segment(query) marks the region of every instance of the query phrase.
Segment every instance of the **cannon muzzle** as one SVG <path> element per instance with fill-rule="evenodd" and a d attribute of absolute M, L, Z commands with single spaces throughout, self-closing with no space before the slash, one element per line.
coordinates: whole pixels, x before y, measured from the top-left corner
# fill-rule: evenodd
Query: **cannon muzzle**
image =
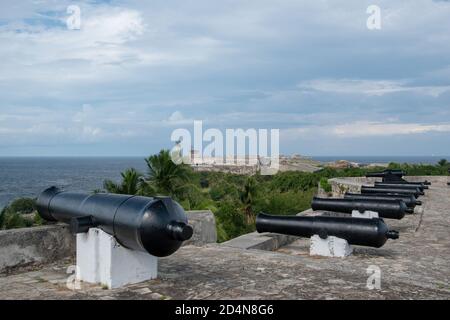
<path fill-rule="evenodd" d="M 407 207 L 405 203 L 401 200 L 396 200 L 396 199 L 380 201 L 376 200 L 371 200 L 332 198 L 322 198 L 314 197 L 312 204 L 312 209 L 315 211 L 320 210 L 325 211 L 345 213 L 351 214 L 352 212 L 356 210 L 360 212 L 369 211 L 377 212 L 381 218 L 402 219 L 406 213 L 413 213 L 413 209 Z"/>
<path fill-rule="evenodd" d="M 74 233 L 85 233 L 91 228 L 99 228 L 111 235 L 123 246 L 129 249 L 146 252 L 157 257 L 162 257 L 170 255 L 180 248 L 182 242 L 191 238 L 193 234 L 193 229 L 188 223 L 187 217 L 183 209 L 178 203 L 167 197 L 146 197 L 129 195 L 109 194 L 100 193 L 96 194 L 91 194 L 68 192 L 61 191 L 55 187 L 51 187 L 40 194 L 37 201 L 38 212 L 42 218 L 48 221 L 57 221 L 70 224 L 70 230 Z"/>
<path fill-rule="evenodd" d="M 269 232 L 302 237 L 311 237 L 318 234 L 323 240 L 330 236 L 335 236 L 347 240 L 349 244 L 373 247 L 380 248 L 386 243 L 387 239 L 398 239 L 400 234 L 396 231 L 390 230 L 383 220 L 379 218 L 368 219 L 345 217 L 339 217 L 317 216 L 313 217 L 307 216 L 277 216 L 260 213 L 256 219 L 256 228 L 259 233 L 265 232 Z"/>
<path fill-rule="evenodd" d="M 391 200 L 400 200 L 404 202 L 408 208 L 414 208 L 418 205 L 422 205 L 422 202 L 418 200 L 412 195 L 388 194 L 363 194 L 349 193 L 347 192 L 344 196 L 345 199 L 368 200 L 382 201 Z"/>

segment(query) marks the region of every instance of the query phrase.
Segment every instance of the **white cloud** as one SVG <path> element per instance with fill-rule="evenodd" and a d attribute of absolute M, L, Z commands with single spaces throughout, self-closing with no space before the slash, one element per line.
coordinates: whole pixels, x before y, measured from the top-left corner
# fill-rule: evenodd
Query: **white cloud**
<path fill-rule="evenodd" d="M 352 130 L 367 132 L 367 137 L 414 133 L 446 132 L 449 121 L 450 59 L 450 4 L 424 0 L 395 2 L 383 0 L 377 3 L 382 9 L 382 30 L 372 32 L 366 28 L 367 4 L 360 1 L 320 1 L 274 0 L 247 1 L 225 0 L 220 2 L 175 0 L 171 1 L 77 1 L 82 10 L 82 25 L 79 31 L 65 29 L 66 7 L 74 2 L 69 0 L 36 1 L 4 0 L 0 5 L 0 78 L 0 145 L 5 146 L 21 141 L 24 145 L 44 141 L 59 150 L 74 141 L 99 142 L 99 150 L 109 149 L 112 154 L 119 149 L 113 144 L 142 139 L 144 149 L 149 141 L 165 141 L 167 131 L 176 126 L 190 128 L 194 119 L 202 120 L 209 127 L 291 128 L 305 126 L 296 133 L 311 136 L 326 132 L 329 139 L 353 135 Z M 392 117 L 384 127 L 382 120 Z M 292 149 L 297 147 L 296 141 L 291 142 Z"/>
<path fill-rule="evenodd" d="M 169 121 L 172 122 L 176 122 L 184 120 L 184 117 L 181 112 L 177 111 L 173 112 L 169 118 Z"/>
<path fill-rule="evenodd" d="M 367 95 L 380 96 L 392 93 L 403 92 L 414 92 L 437 97 L 443 93 L 450 90 L 450 86 L 413 86 L 407 85 L 407 81 L 379 80 L 340 79 L 318 79 L 314 80 L 301 82 L 298 87 L 303 90 L 315 90 L 325 92 L 330 92 L 342 94 L 363 94 Z"/>
<path fill-rule="evenodd" d="M 319 126 L 310 126 L 299 128 L 292 128 L 283 130 L 283 136 L 291 140 L 302 137 L 307 138 L 313 136 L 324 136 L 344 138 L 369 137 L 384 137 L 400 135 L 420 134 L 424 134 L 433 132 L 450 133 L 450 123 L 431 124 L 411 123 L 389 123 L 365 121 L 358 121 L 339 125 Z"/>
<path fill-rule="evenodd" d="M 334 135 L 342 137 L 380 136 L 404 135 L 411 134 L 422 134 L 432 132 L 450 132 L 450 124 L 446 123 L 442 124 L 431 124 L 409 123 L 388 123 L 366 122 L 355 122 L 347 124 L 338 125 L 331 128 L 330 132 Z"/>

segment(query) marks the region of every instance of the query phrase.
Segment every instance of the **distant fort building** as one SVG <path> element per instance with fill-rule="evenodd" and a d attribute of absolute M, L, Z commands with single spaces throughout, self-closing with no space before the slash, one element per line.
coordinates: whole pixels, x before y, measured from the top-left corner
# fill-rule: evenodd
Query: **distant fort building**
<path fill-rule="evenodd" d="M 226 156 L 208 157 L 202 156 L 198 150 L 191 148 L 190 157 L 190 166 L 196 171 L 200 172 L 204 171 L 209 172 L 225 172 L 239 174 L 251 175 L 259 172 L 263 173 L 264 170 L 270 170 L 270 157 L 261 157 L 257 155 L 235 156 Z M 320 169 L 318 162 L 308 157 L 304 157 L 297 154 L 289 156 L 280 155 L 279 160 L 280 167 L 278 171 L 296 171 L 313 172 Z M 272 174 L 266 171 L 264 174 Z M 271 173 L 275 174 L 276 172 Z"/>

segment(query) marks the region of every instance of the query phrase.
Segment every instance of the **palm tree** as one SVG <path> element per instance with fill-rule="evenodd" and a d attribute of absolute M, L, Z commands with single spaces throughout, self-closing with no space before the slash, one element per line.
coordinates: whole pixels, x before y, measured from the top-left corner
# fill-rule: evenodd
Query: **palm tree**
<path fill-rule="evenodd" d="M 111 193 L 122 194 L 128 194 L 133 195 L 142 194 L 145 187 L 143 184 L 142 174 L 135 169 L 131 168 L 121 173 L 122 179 L 122 183 L 118 184 L 110 180 L 104 180 L 104 187 L 107 191 Z"/>
<path fill-rule="evenodd" d="M 253 213 L 252 206 L 257 191 L 256 186 L 256 180 L 252 177 L 248 177 L 246 181 L 245 182 L 243 190 L 240 193 L 240 200 L 243 205 L 244 214 L 246 218 L 247 224 L 253 224 L 255 220 L 255 217 Z"/>
<path fill-rule="evenodd" d="M 444 167 L 448 165 L 450 163 L 445 159 L 441 159 L 438 163 L 439 166 Z"/>
<path fill-rule="evenodd" d="M 146 182 L 148 185 L 159 193 L 166 195 L 175 197 L 179 196 L 186 191 L 190 184 L 189 183 L 191 176 L 191 168 L 185 164 L 175 164 L 171 158 L 168 150 L 161 150 L 159 154 L 153 155 L 146 159 L 146 161 L 148 168 L 148 174 L 146 178 Z"/>

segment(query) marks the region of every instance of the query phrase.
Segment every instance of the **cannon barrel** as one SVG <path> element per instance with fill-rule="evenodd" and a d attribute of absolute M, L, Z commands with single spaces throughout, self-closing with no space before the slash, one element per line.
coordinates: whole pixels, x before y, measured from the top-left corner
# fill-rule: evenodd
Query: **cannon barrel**
<path fill-rule="evenodd" d="M 423 190 L 422 192 L 419 188 L 415 187 L 408 187 L 408 186 L 401 188 L 403 187 L 395 186 L 390 186 L 376 185 L 376 183 L 373 187 L 373 188 L 378 189 L 386 189 L 397 190 L 401 190 L 402 193 L 404 189 L 405 190 L 408 191 L 408 190 L 413 192 L 415 195 L 420 196 L 425 194 Z"/>
<path fill-rule="evenodd" d="M 276 216 L 260 213 L 256 219 L 256 228 L 259 233 L 265 232 L 269 232 L 302 237 L 310 237 L 314 235 L 319 235 L 323 240 L 329 236 L 335 236 L 347 240 L 349 244 L 373 247 L 378 248 L 383 246 L 388 239 L 397 239 L 399 235 L 398 231 L 390 230 L 383 220 L 379 218 L 367 219 L 346 217 L 310 216 Z"/>
<path fill-rule="evenodd" d="M 403 201 L 399 200 L 384 201 L 372 200 L 347 199 L 337 198 L 322 198 L 314 197 L 312 204 L 312 208 L 315 212 L 318 210 L 345 213 L 351 213 L 355 210 L 362 212 L 369 211 L 377 212 L 380 217 L 394 219 L 402 219 L 406 213 L 410 214 L 413 213 L 413 209 L 407 207 Z"/>
<path fill-rule="evenodd" d="M 40 216 L 47 221 L 57 221 L 70 224 L 71 233 L 85 233 L 91 228 L 99 228 L 111 235 L 123 246 L 129 249 L 146 252 L 157 257 L 167 256 L 179 249 L 183 241 L 190 239 L 193 233 L 192 227 L 188 224 L 187 217 L 183 209 L 178 203 L 167 197 L 154 197 L 154 198 L 138 196 L 100 193 L 94 194 L 67 192 L 62 191 L 55 187 L 51 187 L 40 194 L 37 201 L 37 209 Z"/>
<path fill-rule="evenodd" d="M 366 177 L 370 177 L 389 178 L 394 178 L 401 179 L 407 173 L 401 170 L 393 169 L 388 169 L 380 172 L 370 172 L 366 174 Z"/>
<path fill-rule="evenodd" d="M 379 172 L 370 172 L 366 174 L 366 177 L 375 177 L 382 178 L 383 182 L 384 183 L 405 184 L 422 184 L 426 186 L 432 185 L 431 184 L 431 183 L 427 181 L 419 182 L 409 182 L 401 178 L 407 174 L 405 171 L 397 169 L 386 169 L 386 170 Z"/>
<path fill-rule="evenodd" d="M 415 198 L 418 198 L 419 196 L 425 194 L 418 189 L 400 189 L 386 188 L 367 186 L 362 186 L 361 189 L 361 194 L 368 194 L 372 193 L 383 194 L 397 194 L 410 195 L 414 195 Z"/>
<path fill-rule="evenodd" d="M 365 194 L 349 193 L 347 192 L 344 196 L 345 199 L 371 200 L 383 201 L 388 200 L 401 200 L 410 208 L 414 208 L 418 205 L 422 205 L 422 202 L 416 199 L 413 195 L 389 194 Z"/>
<path fill-rule="evenodd" d="M 381 182 L 375 182 L 374 184 L 375 186 L 391 188 L 406 189 L 413 189 L 417 188 L 418 189 L 422 192 L 429 187 L 422 184 L 403 184 L 399 183 Z"/>
<path fill-rule="evenodd" d="M 403 178 L 399 178 L 391 175 L 391 176 L 384 177 L 382 180 L 383 183 L 395 184 L 408 185 L 413 185 L 420 184 L 424 186 L 430 186 L 431 184 L 432 183 L 426 180 L 425 181 L 411 182 L 404 180 Z"/>
<path fill-rule="evenodd" d="M 382 182 L 375 182 L 378 184 L 382 183 L 383 184 L 391 185 L 408 186 L 415 186 L 424 189 L 429 189 L 429 185 L 431 185 L 432 184 L 427 181 L 423 182 L 416 182 L 398 181 L 386 181 Z"/>

